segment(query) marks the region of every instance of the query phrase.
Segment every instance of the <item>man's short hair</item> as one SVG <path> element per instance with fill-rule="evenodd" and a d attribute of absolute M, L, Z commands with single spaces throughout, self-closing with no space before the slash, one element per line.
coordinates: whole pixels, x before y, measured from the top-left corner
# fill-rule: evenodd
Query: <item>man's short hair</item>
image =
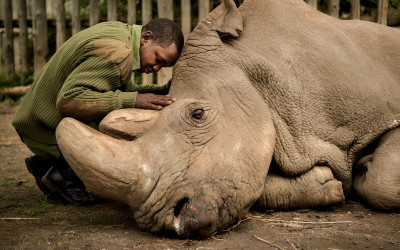
<path fill-rule="evenodd" d="M 145 24 L 142 28 L 142 32 L 150 31 L 154 34 L 152 38 L 155 43 L 163 47 L 167 47 L 171 45 L 171 44 L 175 44 L 177 48 L 179 54 L 181 54 L 184 43 L 184 37 L 182 32 L 179 26 L 173 21 L 169 19 L 165 18 L 156 18 Z"/>

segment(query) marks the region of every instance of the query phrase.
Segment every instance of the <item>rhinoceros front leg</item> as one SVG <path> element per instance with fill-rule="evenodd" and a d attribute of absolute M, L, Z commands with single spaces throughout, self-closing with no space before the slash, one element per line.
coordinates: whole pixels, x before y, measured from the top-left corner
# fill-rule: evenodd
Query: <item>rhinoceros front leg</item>
<path fill-rule="evenodd" d="M 356 165 L 355 170 L 355 176 L 353 186 L 356 193 L 370 205 L 376 208 L 384 210 L 393 210 L 400 209 L 400 128 L 397 128 L 387 133 L 379 140 L 376 148 L 368 155 L 360 159 Z"/>
<path fill-rule="evenodd" d="M 266 179 L 264 191 L 257 203 L 261 207 L 272 209 L 283 209 L 306 208 L 327 206 L 344 202 L 344 196 L 341 182 L 335 179 L 331 170 L 327 167 L 316 166 L 307 172 L 299 176 L 290 178 L 281 176 L 271 173 L 269 173 Z"/>

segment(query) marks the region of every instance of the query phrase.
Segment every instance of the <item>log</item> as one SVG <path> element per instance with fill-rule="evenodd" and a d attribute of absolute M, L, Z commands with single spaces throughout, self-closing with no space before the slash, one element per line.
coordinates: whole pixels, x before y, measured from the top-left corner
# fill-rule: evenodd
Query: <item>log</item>
<path fill-rule="evenodd" d="M 29 86 L 20 86 L 9 88 L 5 88 L 7 89 L 2 90 L 2 95 L 4 95 L 10 97 L 19 97 L 24 96 L 29 89 L 31 85 L 27 85 Z"/>

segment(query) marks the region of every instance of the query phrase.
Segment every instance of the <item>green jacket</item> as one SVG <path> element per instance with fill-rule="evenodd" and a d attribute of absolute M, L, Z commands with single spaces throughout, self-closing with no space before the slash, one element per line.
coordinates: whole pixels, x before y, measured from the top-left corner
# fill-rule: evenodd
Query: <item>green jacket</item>
<path fill-rule="evenodd" d="M 38 75 L 22 102 L 13 119 L 12 124 L 19 132 L 40 142 L 48 144 L 56 144 L 55 130 L 60 121 L 67 116 L 75 118 L 84 122 L 98 121 L 111 111 L 119 109 L 135 107 L 137 93 L 150 92 L 164 94 L 165 86 L 142 86 L 136 85 L 131 82 L 132 71 L 140 68 L 140 59 L 139 52 L 141 32 L 141 26 L 135 25 L 131 26 L 118 22 L 104 22 L 91 27 L 80 32 L 69 39 L 53 56 Z"/>

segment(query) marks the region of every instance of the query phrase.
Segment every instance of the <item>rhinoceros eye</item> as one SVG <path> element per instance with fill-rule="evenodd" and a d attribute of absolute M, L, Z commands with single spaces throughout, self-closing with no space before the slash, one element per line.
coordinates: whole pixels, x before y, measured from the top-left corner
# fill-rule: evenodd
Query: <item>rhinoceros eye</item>
<path fill-rule="evenodd" d="M 194 126 L 198 128 L 202 127 L 207 126 L 211 123 L 215 122 L 215 119 L 218 113 L 219 112 L 215 109 L 211 108 L 211 105 L 207 103 L 203 102 L 194 102 L 187 104 L 184 108 L 181 113 L 181 117 L 183 121 L 189 125 Z"/>
<path fill-rule="evenodd" d="M 202 108 L 198 108 L 200 109 L 196 109 L 192 112 L 191 117 L 194 119 L 199 120 L 203 117 L 204 113 L 205 110 Z"/>

